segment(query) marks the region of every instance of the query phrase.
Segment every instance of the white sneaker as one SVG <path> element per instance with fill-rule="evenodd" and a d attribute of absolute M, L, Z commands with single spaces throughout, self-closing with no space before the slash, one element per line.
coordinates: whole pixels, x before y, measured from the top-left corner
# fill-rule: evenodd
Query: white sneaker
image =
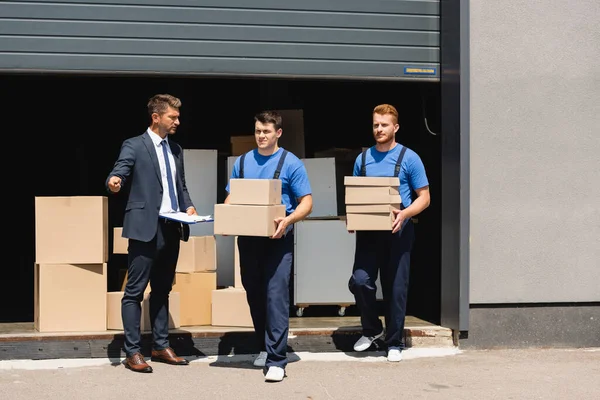
<path fill-rule="evenodd" d="M 265 376 L 265 381 L 270 382 L 278 382 L 282 381 L 285 375 L 285 371 L 283 368 L 275 366 L 270 366 L 272 367 L 269 367 L 267 372 Z"/>
<path fill-rule="evenodd" d="M 398 347 L 391 347 L 388 349 L 387 360 L 387 361 L 392 362 L 398 362 L 402 360 L 402 351 L 403 350 Z"/>
<path fill-rule="evenodd" d="M 267 353 L 265 351 L 261 351 L 254 361 L 253 364 L 254 366 L 259 367 L 265 367 L 267 357 Z"/>
<path fill-rule="evenodd" d="M 371 337 L 361 336 L 361 337 L 354 345 L 354 350 L 359 352 L 362 351 L 367 350 L 375 340 L 382 337 L 384 333 L 383 331 L 379 334 Z"/>

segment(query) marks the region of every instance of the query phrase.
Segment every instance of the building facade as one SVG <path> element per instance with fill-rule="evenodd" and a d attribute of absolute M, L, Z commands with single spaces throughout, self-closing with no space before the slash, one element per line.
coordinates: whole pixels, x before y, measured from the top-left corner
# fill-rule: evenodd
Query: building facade
<path fill-rule="evenodd" d="M 309 79 L 322 81 L 427 83 L 439 95 L 440 151 L 439 292 L 439 324 L 454 329 L 463 347 L 476 347 L 549 345 L 554 346 L 600 346 L 600 189 L 594 183 L 594 171 L 600 170 L 600 69 L 597 64 L 600 54 L 600 35 L 596 27 L 600 9 L 596 1 L 537 3 L 509 0 L 496 2 L 403 0 L 274 2 L 270 0 L 173 1 L 168 4 L 154 0 L 91 0 L 39 1 L 20 0 L 0 3 L 0 73 L 4 79 L 26 76 L 76 76 L 254 78 L 288 80 Z"/>

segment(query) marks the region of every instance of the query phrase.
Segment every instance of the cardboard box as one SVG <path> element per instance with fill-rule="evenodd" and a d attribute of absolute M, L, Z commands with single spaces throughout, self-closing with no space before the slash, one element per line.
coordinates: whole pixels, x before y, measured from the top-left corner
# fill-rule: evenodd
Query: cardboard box
<path fill-rule="evenodd" d="M 212 325 L 219 326 L 253 327 L 252 319 L 247 301 L 245 289 L 230 288 L 215 290 L 212 293 Z"/>
<path fill-rule="evenodd" d="M 176 272 L 183 273 L 214 271 L 217 269 L 217 253 L 215 237 L 211 235 L 212 236 L 190 236 L 187 242 L 181 241 L 178 262 L 176 268 Z"/>
<path fill-rule="evenodd" d="M 101 264 L 108 261 L 108 198 L 101 196 L 76 196 L 74 197 L 35 197 L 35 222 L 36 264 Z"/>
<path fill-rule="evenodd" d="M 371 231 L 391 231 L 394 218 L 393 213 L 390 212 L 386 213 L 356 213 L 358 214 L 349 213 L 346 215 L 347 223 L 347 229 L 350 231 L 362 231 L 366 230 Z"/>
<path fill-rule="evenodd" d="M 129 242 L 127 238 L 123 238 L 122 235 L 123 227 L 115 227 L 113 230 L 113 254 L 128 254 L 128 244 Z"/>
<path fill-rule="evenodd" d="M 106 324 L 108 330 L 123 330 L 122 313 L 121 314 L 122 309 L 121 305 L 124 292 L 109 292 L 106 294 L 107 310 L 107 319 Z M 176 292 L 171 292 L 169 296 L 169 329 L 175 329 L 180 327 L 180 295 Z M 151 326 L 149 308 L 150 294 L 145 294 L 141 306 L 141 310 L 140 329 L 142 332 L 147 331 L 151 331 Z"/>
<path fill-rule="evenodd" d="M 344 176 L 344 185 L 347 186 L 393 186 L 397 187 L 400 185 L 398 177 L 373 177 L 351 176 Z"/>
<path fill-rule="evenodd" d="M 211 298 L 213 290 L 217 288 L 217 276 L 216 272 L 197 272 L 195 273 L 176 273 L 176 282 L 172 289 L 180 294 L 180 322 L 181 326 L 211 325 Z"/>
<path fill-rule="evenodd" d="M 229 204 L 234 205 L 280 205 L 282 201 L 282 181 L 279 179 L 230 179 L 229 184 Z"/>
<path fill-rule="evenodd" d="M 238 237 L 237 235 L 234 239 L 234 287 L 239 289 L 243 289 L 243 285 L 241 279 L 240 261 L 239 256 Z"/>
<path fill-rule="evenodd" d="M 34 328 L 40 332 L 89 332 L 106 330 L 106 321 L 107 263 L 99 264 L 34 264 Z"/>
<path fill-rule="evenodd" d="M 252 150 L 257 147 L 255 135 L 245 135 L 241 136 L 230 136 L 231 148 L 231 154 L 234 156 L 238 156 L 246 153 Z"/>
<path fill-rule="evenodd" d="M 275 231 L 275 224 L 274 220 L 277 218 L 284 218 L 286 215 L 286 209 L 285 205 L 256 206 L 248 205 L 216 204 L 214 210 L 214 235 L 249 236 L 271 237 Z"/>
<path fill-rule="evenodd" d="M 390 186 L 345 186 L 345 204 L 397 204 L 401 203 L 401 200 L 398 187 Z"/>
<path fill-rule="evenodd" d="M 358 204 L 354 205 L 350 204 L 346 206 L 347 213 L 390 213 L 394 210 L 400 210 L 400 204 Z"/>

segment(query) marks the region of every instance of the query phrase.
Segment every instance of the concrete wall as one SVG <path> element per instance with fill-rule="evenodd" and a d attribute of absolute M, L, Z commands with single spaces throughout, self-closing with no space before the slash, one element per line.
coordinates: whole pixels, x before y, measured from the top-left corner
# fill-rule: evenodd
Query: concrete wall
<path fill-rule="evenodd" d="M 471 228 L 470 257 L 470 304 L 548 302 L 600 302 L 600 24 L 600 2 L 596 0 L 499 0 L 495 1 L 470 1 L 471 70 L 470 185 Z"/>

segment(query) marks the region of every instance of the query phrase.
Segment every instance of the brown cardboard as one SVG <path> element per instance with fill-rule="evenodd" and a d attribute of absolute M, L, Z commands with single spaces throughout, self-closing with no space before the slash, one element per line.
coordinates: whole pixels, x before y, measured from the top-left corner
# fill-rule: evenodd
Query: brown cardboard
<path fill-rule="evenodd" d="M 40 332 L 83 332 L 106 331 L 106 317 L 107 263 L 99 264 L 34 264 L 34 328 Z"/>
<path fill-rule="evenodd" d="M 187 242 L 181 241 L 178 262 L 176 268 L 176 272 L 183 273 L 214 271 L 217 269 L 217 254 L 215 236 L 191 236 Z"/>
<path fill-rule="evenodd" d="M 346 206 L 346 212 L 349 213 L 389 213 L 395 210 L 400 210 L 400 204 L 350 204 Z"/>
<path fill-rule="evenodd" d="M 122 233 L 123 229 L 122 227 L 115 227 L 113 230 L 113 254 L 128 254 L 128 239 L 122 237 Z"/>
<path fill-rule="evenodd" d="M 176 281 L 172 290 L 180 293 L 180 322 L 181 326 L 211 325 L 211 298 L 213 290 L 217 288 L 217 277 L 216 272 L 197 272 L 195 273 L 176 273 Z"/>
<path fill-rule="evenodd" d="M 258 206 L 246 205 L 216 204 L 214 208 L 214 235 L 249 236 L 271 237 L 275 231 L 275 224 L 274 220 L 277 218 L 283 218 L 286 216 L 285 205 Z"/>
<path fill-rule="evenodd" d="M 386 186 L 345 186 L 345 204 L 399 204 L 401 201 L 398 187 Z"/>
<path fill-rule="evenodd" d="M 253 326 L 252 320 L 246 296 L 246 290 L 230 287 L 230 288 L 215 290 L 212 293 L 212 325 L 217 326 L 254 327 Z"/>
<path fill-rule="evenodd" d="M 36 251 L 36 263 L 41 264 L 101 264 L 108 261 L 108 198 L 101 196 L 76 196 L 72 197 L 35 197 L 35 229 Z"/>
<path fill-rule="evenodd" d="M 277 205 L 281 204 L 282 190 L 282 181 L 279 179 L 231 179 L 229 182 L 230 186 L 229 191 L 229 204 L 236 205 Z"/>
<path fill-rule="evenodd" d="M 241 136 L 230 136 L 231 148 L 231 155 L 238 156 L 244 154 L 257 147 L 256 140 L 254 135 L 245 135 Z"/>
<path fill-rule="evenodd" d="M 122 313 L 121 303 L 124 293 L 125 292 L 109 292 L 106 294 L 107 308 L 107 330 L 123 330 Z M 175 329 L 180 327 L 180 295 L 176 292 L 171 292 L 169 296 L 169 329 Z M 141 310 L 142 316 L 140 320 L 140 329 L 142 332 L 147 331 L 151 331 L 151 327 L 149 311 L 149 304 L 150 294 L 145 294 L 141 306 Z"/>
<path fill-rule="evenodd" d="M 374 177 L 352 176 L 344 176 L 344 185 L 347 186 L 394 186 L 398 187 L 400 183 L 398 177 Z"/>
<path fill-rule="evenodd" d="M 234 287 L 239 289 L 243 289 L 243 285 L 241 279 L 240 265 L 239 252 L 238 241 L 238 237 L 237 235 L 234 239 Z"/>
<path fill-rule="evenodd" d="M 393 213 L 367 213 L 353 214 L 349 213 L 346 215 L 347 221 L 347 229 L 351 231 L 361 231 L 365 230 L 374 231 L 391 231 L 394 218 Z"/>

